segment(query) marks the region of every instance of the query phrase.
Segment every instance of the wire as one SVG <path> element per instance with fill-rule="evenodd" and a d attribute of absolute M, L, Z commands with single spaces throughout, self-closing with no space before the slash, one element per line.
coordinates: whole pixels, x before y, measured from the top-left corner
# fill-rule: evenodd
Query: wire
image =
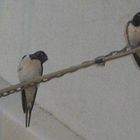
<path fill-rule="evenodd" d="M 108 54 L 104 56 L 100 56 L 92 60 L 85 61 L 78 65 L 72 66 L 58 71 L 54 72 L 38 77 L 37 77 L 34 79 L 30 81 L 19 83 L 14 85 L 10 85 L 10 86 L 0 90 L 0 97 L 2 97 L 7 96 L 16 92 L 18 92 L 24 89 L 25 88 L 32 86 L 36 84 L 42 83 L 43 82 L 47 82 L 55 78 L 57 78 L 61 77 L 66 74 L 71 73 L 72 73 L 81 69 L 89 67 L 96 64 L 99 65 L 105 65 L 106 62 L 109 61 L 123 57 L 134 53 L 138 51 L 140 51 L 140 47 L 135 47 L 133 48 L 128 45 L 122 49 L 118 51 L 113 51 Z"/>

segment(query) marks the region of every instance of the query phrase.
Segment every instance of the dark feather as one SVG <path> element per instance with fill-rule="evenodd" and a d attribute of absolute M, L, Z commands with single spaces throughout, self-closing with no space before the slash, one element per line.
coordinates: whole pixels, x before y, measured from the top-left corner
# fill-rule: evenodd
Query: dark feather
<path fill-rule="evenodd" d="M 27 103 L 25 94 L 25 90 L 22 90 L 21 96 L 22 100 L 22 105 L 23 111 L 25 114 L 27 107 Z"/>
<path fill-rule="evenodd" d="M 26 112 L 25 121 L 26 119 L 25 123 L 26 129 L 28 126 L 28 112 L 29 112 L 27 108 L 26 110 Z"/>
<path fill-rule="evenodd" d="M 31 109 L 30 107 L 26 107 L 26 112 L 25 110 L 26 114 L 26 122 L 25 123 L 26 127 L 29 127 L 30 126 L 30 122 L 32 110 L 35 102 L 37 91 L 37 86 L 34 94 L 34 100 L 33 98 Z M 26 104 L 26 106 L 27 106 L 27 105 Z"/>
<path fill-rule="evenodd" d="M 28 55 L 25 55 L 22 57 L 22 61 L 26 56 Z"/>
<path fill-rule="evenodd" d="M 43 65 L 41 63 L 41 77 L 43 73 Z"/>
<path fill-rule="evenodd" d="M 140 67 L 140 58 L 135 52 L 133 55 L 136 62 L 139 67 Z"/>
<path fill-rule="evenodd" d="M 31 112 L 32 110 L 35 102 L 37 91 L 38 87 L 37 89 L 37 86 L 34 94 L 34 98 L 32 102 L 32 103 Z"/>
<path fill-rule="evenodd" d="M 26 112 L 26 119 L 25 124 L 26 128 L 30 126 L 31 114 L 32 110 L 31 109 L 27 109 Z"/>

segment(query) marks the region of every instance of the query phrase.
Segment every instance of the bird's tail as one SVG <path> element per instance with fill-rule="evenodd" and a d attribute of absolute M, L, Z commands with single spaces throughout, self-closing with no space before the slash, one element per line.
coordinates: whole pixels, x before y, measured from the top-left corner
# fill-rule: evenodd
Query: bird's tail
<path fill-rule="evenodd" d="M 25 124 L 26 128 L 30 126 L 31 113 L 32 110 L 29 108 L 27 108 L 26 113 L 26 119 Z"/>

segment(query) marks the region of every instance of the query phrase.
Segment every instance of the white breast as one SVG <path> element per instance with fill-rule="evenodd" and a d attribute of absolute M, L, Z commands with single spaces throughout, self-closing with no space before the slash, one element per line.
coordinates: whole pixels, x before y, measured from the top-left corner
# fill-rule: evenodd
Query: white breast
<path fill-rule="evenodd" d="M 27 80 L 31 80 L 36 77 L 41 75 L 41 65 L 40 61 L 35 59 L 36 60 L 31 60 L 30 57 L 27 56 L 23 59 L 22 59 L 18 67 L 18 75 L 20 82 L 27 81 Z"/>
<path fill-rule="evenodd" d="M 130 44 L 135 46 L 140 45 L 140 27 L 136 27 L 131 24 L 129 24 L 128 29 L 128 35 L 130 43 Z"/>

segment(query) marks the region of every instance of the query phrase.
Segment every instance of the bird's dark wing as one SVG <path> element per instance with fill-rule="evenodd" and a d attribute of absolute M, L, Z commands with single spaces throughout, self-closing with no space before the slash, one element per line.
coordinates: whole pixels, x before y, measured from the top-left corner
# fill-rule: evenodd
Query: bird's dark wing
<path fill-rule="evenodd" d="M 21 96 L 22 98 L 22 104 L 23 112 L 26 113 L 26 120 L 25 124 L 26 122 L 26 127 L 29 127 L 30 125 L 31 114 L 34 104 L 36 98 L 37 90 L 37 86 L 35 86 L 35 91 L 32 103 L 31 102 L 31 107 L 27 107 L 27 102 L 25 92 L 25 90 L 22 90 Z"/>
<path fill-rule="evenodd" d="M 25 123 L 26 127 L 29 127 L 30 125 L 31 115 L 33 107 L 35 102 L 37 91 L 38 87 L 37 89 L 37 86 L 35 86 L 35 91 L 33 100 L 31 104 L 31 108 L 29 107 L 27 107 L 25 113 L 26 111 L 26 122 Z"/>
<path fill-rule="evenodd" d="M 25 94 L 25 90 L 22 90 L 21 96 L 22 100 L 22 104 L 23 112 L 25 113 L 27 109 L 27 103 Z"/>
<path fill-rule="evenodd" d="M 132 21 L 128 21 L 126 25 L 125 32 L 126 38 L 128 45 L 131 45 L 129 37 L 129 29 L 128 31 L 129 27 L 128 29 L 129 25 L 133 22 Z"/>
<path fill-rule="evenodd" d="M 30 104 L 32 104 L 31 108 L 31 112 L 32 111 L 36 97 L 37 91 L 38 89 L 36 85 L 35 87 L 35 91 L 32 103 Z"/>
<path fill-rule="evenodd" d="M 135 52 L 133 55 L 136 62 L 139 67 L 140 67 L 140 58 Z"/>
<path fill-rule="evenodd" d="M 43 65 L 41 63 L 41 73 L 40 73 L 42 77 L 43 71 Z"/>

